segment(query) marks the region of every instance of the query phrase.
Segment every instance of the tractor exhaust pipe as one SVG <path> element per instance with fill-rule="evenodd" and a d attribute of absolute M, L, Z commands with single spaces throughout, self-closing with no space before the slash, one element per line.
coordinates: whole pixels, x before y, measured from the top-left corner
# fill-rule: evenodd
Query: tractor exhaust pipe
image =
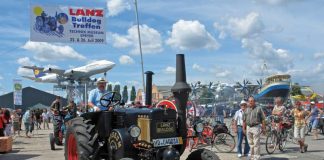
<path fill-rule="evenodd" d="M 151 105 L 152 107 L 152 77 L 154 73 L 151 71 L 147 71 L 146 73 L 145 71 L 146 77 L 146 90 L 145 94 L 146 92 L 145 97 L 145 105 L 150 107 Z"/>
<path fill-rule="evenodd" d="M 187 102 L 191 89 L 189 85 L 187 84 L 186 80 L 186 76 L 185 63 L 184 54 L 177 54 L 176 59 L 176 82 L 172 88 L 171 89 L 172 92 L 174 96 L 176 105 L 178 112 L 178 130 L 183 139 L 184 144 L 182 146 L 180 150 L 180 155 L 184 152 L 186 145 L 185 143 L 187 138 L 186 116 L 186 110 Z"/>

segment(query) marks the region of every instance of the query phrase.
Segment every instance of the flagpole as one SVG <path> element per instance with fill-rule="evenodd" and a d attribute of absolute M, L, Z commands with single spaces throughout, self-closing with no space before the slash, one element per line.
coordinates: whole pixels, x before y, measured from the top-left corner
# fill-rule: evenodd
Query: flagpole
<path fill-rule="evenodd" d="M 137 26 L 138 35 L 139 45 L 140 54 L 141 58 L 141 62 L 142 76 L 143 91 L 145 94 L 145 87 L 144 72 L 143 58 L 142 49 L 141 38 L 140 33 L 139 20 L 138 15 L 137 0 L 134 0 L 135 7 L 135 11 Z"/>

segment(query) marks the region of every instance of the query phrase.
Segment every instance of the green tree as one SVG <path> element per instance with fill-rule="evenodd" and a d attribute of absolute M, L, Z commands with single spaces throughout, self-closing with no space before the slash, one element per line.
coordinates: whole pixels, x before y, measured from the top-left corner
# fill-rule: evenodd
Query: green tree
<path fill-rule="evenodd" d="M 111 92 L 112 90 L 112 84 L 108 84 L 107 91 Z"/>
<path fill-rule="evenodd" d="M 134 102 L 136 98 L 136 93 L 135 86 L 132 86 L 131 92 L 130 95 L 130 101 Z"/>
<path fill-rule="evenodd" d="M 124 98 L 122 98 L 125 103 L 128 101 L 128 92 L 126 84 L 123 89 L 122 96 Z"/>
<path fill-rule="evenodd" d="M 297 84 L 298 85 L 293 85 L 291 90 L 291 94 L 292 96 L 299 95 L 303 95 L 301 91 L 301 87 Z"/>
<path fill-rule="evenodd" d="M 119 85 L 115 85 L 113 91 L 119 93 L 120 95 L 120 85 L 118 84 Z"/>

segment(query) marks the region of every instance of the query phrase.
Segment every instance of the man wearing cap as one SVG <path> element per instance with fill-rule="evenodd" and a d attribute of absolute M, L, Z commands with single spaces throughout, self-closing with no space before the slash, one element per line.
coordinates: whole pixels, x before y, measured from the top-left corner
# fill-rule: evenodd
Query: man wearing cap
<path fill-rule="evenodd" d="M 249 152 L 250 148 L 248 142 L 247 137 L 243 132 L 243 115 L 245 111 L 247 106 L 247 102 L 244 100 L 242 100 L 240 104 L 241 109 L 237 111 L 236 112 L 234 116 L 234 121 L 235 131 L 237 132 L 237 136 L 238 140 L 237 147 L 238 156 L 239 158 L 242 157 L 242 144 L 243 138 L 244 136 L 245 143 L 243 155 L 247 155 Z"/>
<path fill-rule="evenodd" d="M 109 91 L 106 90 L 106 86 L 107 82 L 104 78 L 99 78 L 97 82 L 97 88 L 90 91 L 88 101 L 88 105 L 90 109 L 90 111 L 95 112 L 104 110 L 108 110 L 108 108 L 105 107 L 100 104 L 100 98 Z M 109 108 L 109 110 L 112 110 L 114 108 L 110 107 Z"/>
<path fill-rule="evenodd" d="M 243 132 L 246 133 L 250 147 L 251 147 L 249 155 L 250 155 L 252 160 L 259 160 L 260 158 L 260 136 L 263 131 L 264 134 L 265 130 L 265 116 L 263 111 L 261 107 L 256 106 L 254 97 L 250 97 L 248 100 L 249 106 L 244 113 L 243 118 Z"/>

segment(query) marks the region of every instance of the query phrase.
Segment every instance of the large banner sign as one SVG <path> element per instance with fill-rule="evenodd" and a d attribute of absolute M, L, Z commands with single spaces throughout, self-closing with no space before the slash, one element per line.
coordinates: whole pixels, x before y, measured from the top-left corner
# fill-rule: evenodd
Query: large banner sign
<path fill-rule="evenodd" d="M 14 99 L 14 105 L 22 105 L 22 87 L 21 80 L 15 79 L 14 82 L 14 95 L 13 93 Z"/>
<path fill-rule="evenodd" d="M 78 43 L 106 43 L 105 18 L 104 9 L 80 7 L 52 6 L 51 7 L 38 5 L 31 6 L 31 23 L 30 40 L 40 42 L 55 42 Z"/>

